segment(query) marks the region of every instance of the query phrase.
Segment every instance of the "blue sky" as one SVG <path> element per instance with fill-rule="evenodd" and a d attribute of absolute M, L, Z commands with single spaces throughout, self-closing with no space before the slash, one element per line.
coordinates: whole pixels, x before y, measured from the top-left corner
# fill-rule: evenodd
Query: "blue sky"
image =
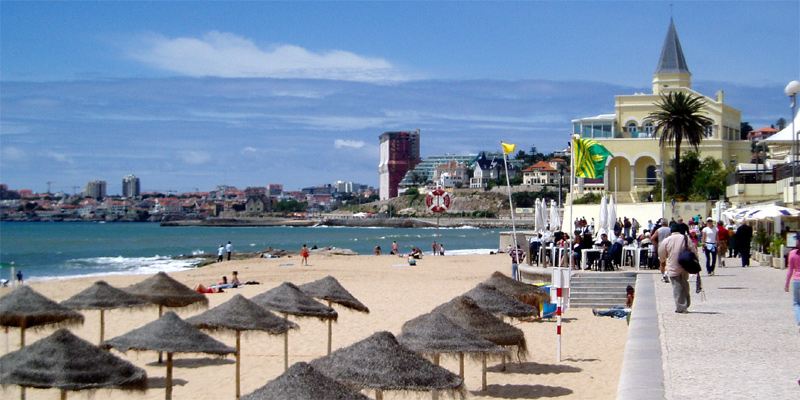
<path fill-rule="evenodd" d="M 69 191 L 91 179 L 107 179 L 110 193 L 119 193 L 121 177 L 130 173 L 141 177 L 144 190 L 207 190 L 224 183 L 245 187 L 280 182 L 291 188 L 342 180 L 377 184 L 377 136 L 385 130 L 421 128 L 423 154 L 475 152 L 493 148 L 500 138 L 548 151 L 564 146 L 571 118 L 613 111 L 613 95 L 648 90 L 670 15 L 668 2 L 356 2 L 2 2 L 0 13 L 0 182 L 43 191 L 50 180 L 55 190 Z M 790 115 L 782 87 L 800 75 L 800 2 L 674 2 L 672 12 L 696 88 L 708 95 L 725 88 L 727 102 L 742 110 L 744 120 L 760 126 Z"/>

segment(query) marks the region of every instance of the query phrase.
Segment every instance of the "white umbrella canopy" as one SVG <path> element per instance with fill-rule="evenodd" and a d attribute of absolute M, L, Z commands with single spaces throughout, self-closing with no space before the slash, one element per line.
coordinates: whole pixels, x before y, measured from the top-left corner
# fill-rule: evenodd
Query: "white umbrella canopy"
<path fill-rule="evenodd" d="M 598 223 L 596 227 L 597 235 L 607 232 L 606 228 L 608 219 L 607 200 L 606 196 L 604 194 L 601 198 L 599 218 L 598 219 Z"/>
<path fill-rule="evenodd" d="M 617 217 L 616 213 L 616 209 L 613 196 L 610 196 L 609 201 L 607 207 L 607 219 L 608 217 L 607 226 L 607 230 L 610 237 L 614 235 L 614 226 L 616 222 Z"/>
<path fill-rule="evenodd" d="M 558 207 L 555 200 L 551 200 L 550 217 L 551 231 L 556 231 L 561 230 L 561 224 Z"/>
<path fill-rule="evenodd" d="M 780 206 L 772 204 L 774 205 L 755 206 L 749 209 L 747 213 L 745 214 L 744 219 L 749 220 L 758 220 L 800 216 L 800 211 L 790 208 Z"/>

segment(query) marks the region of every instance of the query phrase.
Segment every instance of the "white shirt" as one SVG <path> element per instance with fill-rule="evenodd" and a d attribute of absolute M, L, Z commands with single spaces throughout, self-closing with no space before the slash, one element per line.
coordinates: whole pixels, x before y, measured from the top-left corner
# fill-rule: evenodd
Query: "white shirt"
<path fill-rule="evenodd" d="M 706 227 L 702 229 L 702 232 L 704 236 L 704 243 L 715 244 L 716 244 L 717 240 L 717 228 L 712 228 Z"/>
<path fill-rule="evenodd" d="M 218 254 L 220 257 L 223 253 L 224 247 L 222 246 L 221 245 L 218 249 Z"/>
<path fill-rule="evenodd" d="M 233 244 L 229 243 L 225 245 L 225 248 L 226 252 L 232 252 L 232 245 Z"/>

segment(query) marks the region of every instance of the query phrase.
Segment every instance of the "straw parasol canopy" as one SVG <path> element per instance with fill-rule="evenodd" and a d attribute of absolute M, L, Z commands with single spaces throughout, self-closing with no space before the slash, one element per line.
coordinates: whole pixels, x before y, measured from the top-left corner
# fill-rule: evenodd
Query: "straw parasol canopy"
<path fill-rule="evenodd" d="M 319 280 L 301 285 L 299 289 L 308 295 L 315 298 L 327 301 L 329 308 L 333 302 L 339 304 L 347 308 L 366 313 L 369 313 L 369 309 L 344 288 L 333 276 L 327 276 Z M 331 354 L 332 340 L 332 320 L 328 319 L 328 341 L 327 354 Z"/>
<path fill-rule="evenodd" d="M 27 286 L 21 286 L 4 296 L 0 300 L 0 327 L 20 327 L 20 345 L 25 346 L 25 330 L 28 328 L 52 324 L 83 324 L 84 316 L 59 304 L 38 293 Z"/>
<path fill-rule="evenodd" d="M 167 312 L 159 319 L 115 338 L 106 341 L 101 345 L 106 348 L 113 348 L 123 352 L 130 350 L 142 351 L 151 350 L 167 353 L 166 399 L 170 400 L 172 395 L 172 359 L 173 353 L 205 353 L 219 355 L 225 355 L 235 353 L 235 349 L 217 341 L 181 319 L 174 312 Z"/>
<path fill-rule="evenodd" d="M 336 320 L 338 316 L 337 312 L 330 307 L 325 306 L 306 294 L 293 284 L 288 282 L 285 282 L 280 285 L 252 298 L 251 301 L 261 306 L 276 312 L 294 315 L 300 317 L 313 317 L 325 320 L 330 319 Z"/>
<path fill-rule="evenodd" d="M 350 309 L 362 312 L 369 313 L 369 309 L 348 291 L 332 276 L 327 276 L 316 281 L 300 285 L 299 289 L 306 294 L 312 297 L 341 305 Z"/>
<path fill-rule="evenodd" d="M 100 311 L 100 343 L 104 340 L 104 325 L 105 320 L 104 315 L 105 310 L 120 308 L 142 307 L 150 305 L 146 300 L 119 289 L 113 287 L 101 280 L 96 282 L 86 289 L 66 300 L 61 302 L 60 304 L 71 309 L 91 309 Z"/>
<path fill-rule="evenodd" d="M 64 391 L 89 390 L 103 388 L 116 388 L 128 390 L 145 390 L 147 386 L 147 377 L 144 370 L 76 336 L 65 329 L 59 329 L 55 333 L 24 348 L 0 357 L 0 384 L 5 385 L 10 384 L 36 388 L 56 388 L 62 390 L 62 398 L 66 397 Z"/>
<path fill-rule="evenodd" d="M 399 344 L 392 333 L 384 331 L 375 334 L 350 346 L 338 350 L 328 355 L 310 362 L 313 367 L 328 377 L 358 388 L 376 389 L 376 398 L 381 399 L 383 390 L 435 391 L 440 390 L 460 393 L 463 389 L 463 379 L 447 370 L 434 364 Z"/>
<path fill-rule="evenodd" d="M 325 320 L 336 320 L 339 314 L 333 309 L 318 302 L 308 295 L 302 292 L 298 287 L 289 282 L 285 282 L 278 286 L 252 298 L 251 301 L 263 307 L 283 314 L 286 320 L 289 314 L 301 317 L 313 317 Z M 284 334 L 284 369 L 288 370 L 288 332 Z"/>
<path fill-rule="evenodd" d="M 203 308 L 208 306 L 208 300 L 206 296 L 193 290 L 174 279 L 163 272 L 158 273 L 140 282 L 130 286 L 125 290 L 154 304 L 158 305 L 158 317 L 162 317 L 164 307 L 184 307 L 192 305 Z M 162 360 L 162 355 L 159 351 L 158 360 L 159 364 Z"/>
<path fill-rule="evenodd" d="M 202 294 L 195 291 L 172 278 L 162 271 L 148 278 L 125 289 L 129 293 L 133 294 L 159 306 L 160 312 L 163 307 L 183 307 L 195 304 L 206 308 L 208 304 L 208 299 Z"/>
<path fill-rule="evenodd" d="M 494 286 L 497 290 L 505 294 L 513 297 L 519 299 L 524 295 L 531 294 L 540 294 L 546 301 L 550 301 L 549 294 L 544 290 L 536 286 L 530 285 L 513 279 L 496 270 L 490 277 L 482 282 L 488 285 Z"/>
<path fill-rule="evenodd" d="M 483 283 L 480 283 L 473 288 L 462 295 L 474 300 L 478 306 L 489 312 L 515 318 L 519 318 L 530 317 L 538 314 L 538 310 L 535 309 L 530 305 L 521 302 L 512 297 L 501 292 L 494 286 Z"/>
<path fill-rule="evenodd" d="M 401 334 L 397 338 L 398 342 L 415 352 L 433 357 L 434 364 L 438 365 L 439 354 L 458 354 L 459 360 L 459 376 L 464 379 L 464 354 L 482 358 L 482 379 L 484 390 L 486 386 L 486 357 L 504 357 L 507 352 L 504 348 L 480 337 L 476 332 L 462 328 L 440 313 L 428 313 L 408 321 L 403 325 Z"/>
<path fill-rule="evenodd" d="M 432 311 L 435 313 L 440 313 L 461 327 L 475 332 L 481 337 L 498 345 L 505 346 L 517 346 L 517 355 L 521 358 L 527 350 L 524 334 L 521 330 L 502 321 L 487 311 L 481 309 L 473 299 L 463 296 L 459 296 L 437 307 Z"/>
<path fill-rule="evenodd" d="M 305 362 L 298 362 L 277 378 L 242 398 L 244 400 L 368 400 L 369 398 L 354 390 L 322 374 Z"/>
<path fill-rule="evenodd" d="M 247 299 L 241 295 L 237 294 L 227 302 L 196 316 L 187 319 L 186 322 L 200 329 L 213 330 L 231 330 L 236 332 L 236 398 L 240 398 L 240 382 L 241 350 L 240 339 L 241 331 L 262 331 L 274 335 L 284 334 L 290 329 L 295 329 L 299 328 L 297 324 L 288 321 L 273 314 L 269 311 Z"/>

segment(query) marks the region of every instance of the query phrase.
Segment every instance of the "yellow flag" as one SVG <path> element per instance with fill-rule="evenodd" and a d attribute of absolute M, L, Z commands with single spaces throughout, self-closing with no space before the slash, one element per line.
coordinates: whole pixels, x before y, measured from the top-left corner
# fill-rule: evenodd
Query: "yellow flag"
<path fill-rule="evenodd" d="M 501 142 L 501 145 L 503 149 L 504 154 L 508 155 L 514 152 L 516 145 L 514 144 L 507 143 Z"/>

